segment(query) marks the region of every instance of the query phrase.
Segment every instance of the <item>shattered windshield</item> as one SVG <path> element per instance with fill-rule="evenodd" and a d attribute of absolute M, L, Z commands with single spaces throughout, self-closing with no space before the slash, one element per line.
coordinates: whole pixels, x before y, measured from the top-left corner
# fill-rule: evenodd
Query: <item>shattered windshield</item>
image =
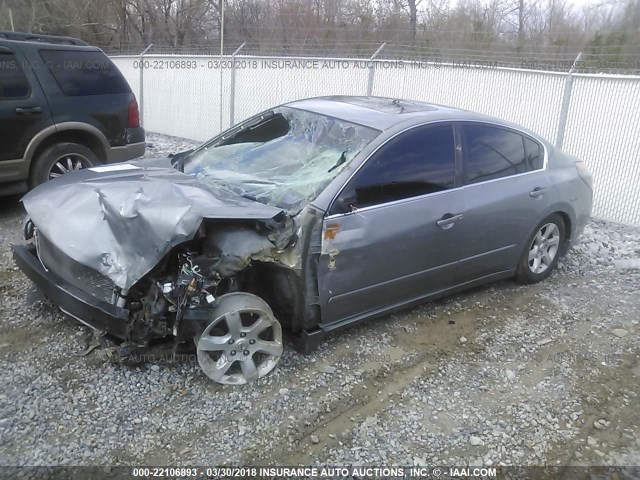
<path fill-rule="evenodd" d="M 184 165 L 184 173 L 194 176 L 203 182 L 225 187 L 245 197 L 292 212 L 298 211 L 317 196 L 328 184 L 353 158 L 359 151 L 379 134 L 377 130 L 315 113 L 286 107 L 280 107 L 240 126 L 238 131 L 212 144 L 205 145 L 186 158 Z"/>

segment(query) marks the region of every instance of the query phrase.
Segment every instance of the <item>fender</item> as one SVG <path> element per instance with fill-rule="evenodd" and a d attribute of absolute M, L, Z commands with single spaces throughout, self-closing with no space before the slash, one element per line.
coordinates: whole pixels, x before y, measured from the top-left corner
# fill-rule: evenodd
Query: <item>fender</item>
<path fill-rule="evenodd" d="M 62 122 L 64 123 L 54 124 L 49 126 L 37 133 L 31 140 L 27 146 L 24 156 L 26 171 L 30 171 L 31 164 L 35 152 L 42 143 L 53 134 L 65 131 L 74 130 L 78 131 L 79 130 L 91 134 L 100 141 L 104 153 L 108 152 L 110 145 L 105 135 L 96 127 L 86 123 L 78 122 Z"/>

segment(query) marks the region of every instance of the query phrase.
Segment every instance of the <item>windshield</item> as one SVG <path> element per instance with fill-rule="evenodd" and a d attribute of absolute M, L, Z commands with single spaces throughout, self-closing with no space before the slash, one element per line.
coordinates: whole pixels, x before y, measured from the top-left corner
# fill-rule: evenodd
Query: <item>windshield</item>
<path fill-rule="evenodd" d="M 317 196 L 328 184 L 353 158 L 359 151 L 379 134 L 377 130 L 319 114 L 281 106 L 243 125 L 229 136 L 200 148 L 186 158 L 184 164 L 184 173 L 194 176 L 203 182 L 225 187 L 245 197 L 292 212 L 298 211 Z"/>

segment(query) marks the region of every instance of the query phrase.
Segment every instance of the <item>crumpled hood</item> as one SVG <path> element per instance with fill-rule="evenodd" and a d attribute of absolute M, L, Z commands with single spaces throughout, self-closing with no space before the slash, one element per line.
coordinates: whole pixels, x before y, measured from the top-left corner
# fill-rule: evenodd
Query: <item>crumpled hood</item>
<path fill-rule="evenodd" d="M 169 158 L 141 160 L 102 166 L 64 175 L 39 186 L 27 194 L 22 200 L 28 215 L 42 234 L 59 249 L 76 261 L 98 271 L 112 280 L 119 288 L 128 289 L 153 268 L 173 247 L 194 237 L 203 219 L 244 219 L 268 221 L 282 213 L 280 209 L 245 199 L 222 188 L 203 183 L 172 168 Z"/>

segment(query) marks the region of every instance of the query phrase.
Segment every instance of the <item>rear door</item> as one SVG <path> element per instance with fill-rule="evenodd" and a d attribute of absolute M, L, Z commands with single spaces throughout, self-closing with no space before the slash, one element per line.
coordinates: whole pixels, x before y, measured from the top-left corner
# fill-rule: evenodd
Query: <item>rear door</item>
<path fill-rule="evenodd" d="M 517 131 L 491 124 L 470 122 L 458 124 L 463 138 L 465 215 L 464 222 L 460 222 L 460 261 L 457 284 L 515 268 L 524 248 L 524 243 L 549 206 L 552 193 L 544 166 L 544 150 L 541 144 Z"/>
<path fill-rule="evenodd" d="M 379 312 L 420 299 L 451 286 L 454 282 L 458 255 L 456 245 L 458 233 L 457 221 L 463 207 L 461 192 L 456 189 L 456 141 L 451 123 L 415 127 L 389 140 L 359 169 L 342 191 L 323 226 L 323 238 L 319 269 L 320 298 L 324 324 Z"/>
<path fill-rule="evenodd" d="M 37 133 L 51 124 L 52 120 L 47 102 L 43 95 L 32 68 L 20 51 L 11 47 L 8 41 L 6 45 L 0 44 L 0 181 L 8 181 L 21 180 L 25 178 L 26 167 L 21 160 L 30 141 Z"/>

